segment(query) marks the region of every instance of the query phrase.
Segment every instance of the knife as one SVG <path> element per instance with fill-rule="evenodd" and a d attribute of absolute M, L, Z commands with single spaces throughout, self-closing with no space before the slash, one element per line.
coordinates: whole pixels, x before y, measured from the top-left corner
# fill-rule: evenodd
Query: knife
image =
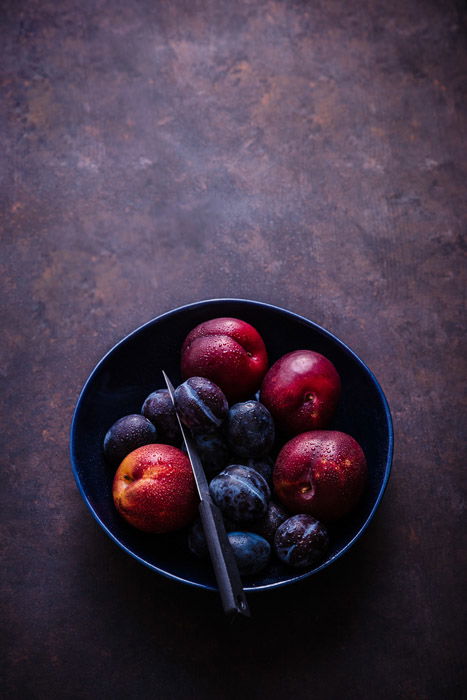
<path fill-rule="evenodd" d="M 162 373 L 172 401 L 187 452 L 192 468 L 200 500 L 199 507 L 199 512 L 224 611 L 228 615 L 236 616 L 241 615 L 249 617 L 250 613 L 234 554 L 225 530 L 221 512 L 211 497 L 205 473 L 193 439 L 182 423 L 174 402 L 174 387 L 163 369 Z"/>

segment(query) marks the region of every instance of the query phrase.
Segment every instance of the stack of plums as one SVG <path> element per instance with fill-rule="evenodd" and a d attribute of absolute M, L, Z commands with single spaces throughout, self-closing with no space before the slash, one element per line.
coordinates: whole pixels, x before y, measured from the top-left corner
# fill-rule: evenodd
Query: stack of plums
<path fill-rule="evenodd" d="M 264 569 L 272 557 L 294 568 L 313 567 L 323 559 L 329 544 L 328 525 L 350 513 L 358 503 L 365 485 L 367 470 L 365 455 L 356 440 L 348 434 L 327 429 L 338 404 L 341 388 L 340 376 L 329 359 L 310 349 L 298 349 L 281 357 L 268 369 L 267 349 L 258 331 L 245 321 L 233 318 L 216 318 L 200 324 L 189 333 L 181 347 L 181 373 L 184 380 L 175 390 L 174 399 L 179 416 L 194 438 L 210 485 L 211 496 L 222 512 L 227 532 L 242 575 L 252 575 Z M 208 559 L 208 550 L 197 514 L 198 497 L 189 460 L 184 450 L 175 411 L 167 389 L 157 389 L 145 399 L 140 413 L 122 417 L 108 431 L 103 442 L 106 460 L 117 469 L 113 483 L 113 499 L 118 512 L 133 526 L 143 531 L 160 534 L 187 528 L 188 548 L 196 556 Z"/>

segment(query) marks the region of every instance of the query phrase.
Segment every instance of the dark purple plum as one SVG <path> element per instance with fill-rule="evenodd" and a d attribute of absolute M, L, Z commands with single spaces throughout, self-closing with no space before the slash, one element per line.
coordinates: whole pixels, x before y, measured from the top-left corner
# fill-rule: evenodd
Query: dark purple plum
<path fill-rule="evenodd" d="M 271 501 L 270 500 L 265 516 L 261 519 L 250 524 L 249 528 L 273 544 L 275 534 L 277 529 L 283 522 L 289 518 L 289 514 L 279 505 Z"/>
<path fill-rule="evenodd" d="M 210 485 L 211 496 L 226 517 L 237 523 L 249 523 L 265 516 L 270 496 L 270 489 L 263 477 L 256 471 L 248 467 L 240 465 L 230 465 L 211 480 Z"/>
<path fill-rule="evenodd" d="M 197 518 L 193 523 L 188 532 L 188 547 L 192 554 L 202 559 L 207 559 L 209 556 L 209 552 L 204 532 L 200 518 Z M 236 529 L 236 526 L 227 519 L 223 518 L 225 529 L 227 533 Z"/>
<path fill-rule="evenodd" d="M 310 515 L 298 514 L 287 519 L 277 528 L 274 540 L 274 545 L 277 556 L 283 563 L 296 568 L 302 568 L 316 564 L 322 559 L 329 545 L 329 538 L 326 528 L 317 520 Z"/>
<path fill-rule="evenodd" d="M 109 464 L 115 465 L 119 465 L 128 454 L 139 447 L 157 442 L 158 436 L 156 428 L 151 421 L 139 414 L 131 414 L 121 418 L 114 423 L 107 432 L 104 438 L 103 448 L 105 457 Z"/>
<path fill-rule="evenodd" d="M 266 457 L 261 459 L 249 459 L 245 461 L 245 465 L 256 470 L 257 472 L 261 474 L 268 484 L 271 489 L 272 485 L 272 475 L 274 464 L 272 459 Z"/>
<path fill-rule="evenodd" d="M 266 567 L 269 561 L 271 553 L 271 547 L 268 541 L 256 533 L 246 532 L 235 532 L 228 533 L 228 537 L 233 550 L 238 567 L 241 575 L 252 575 L 259 572 Z"/>
<path fill-rule="evenodd" d="M 247 459 L 259 458 L 268 454 L 273 446 L 275 437 L 274 423 L 271 415 L 266 407 L 258 401 L 250 401 L 234 404 L 229 410 L 226 421 L 226 433 L 228 442 L 232 450 L 237 457 Z"/>
<path fill-rule="evenodd" d="M 205 433 L 195 433 L 194 438 L 201 461 L 206 474 L 209 477 L 219 473 L 223 469 L 231 462 L 231 452 L 226 442 L 221 434 L 218 431 Z"/>
<path fill-rule="evenodd" d="M 199 431 L 205 432 L 219 428 L 228 413 L 228 405 L 226 397 L 220 388 L 208 379 L 201 377 L 191 377 L 175 389 L 174 398 L 176 408 L 183 423 L 194 432 Z"/>
<path fill-rule="evenodd" d="M 161 443 L 178 446 L 182 440 L 182 436 L 180 430 L 175 410 L 168 389 L 160 389 L 151 393 L 145 400 L 141 409 L 141 413 L 155 425 L 158 432 L 158 438 Z"/>

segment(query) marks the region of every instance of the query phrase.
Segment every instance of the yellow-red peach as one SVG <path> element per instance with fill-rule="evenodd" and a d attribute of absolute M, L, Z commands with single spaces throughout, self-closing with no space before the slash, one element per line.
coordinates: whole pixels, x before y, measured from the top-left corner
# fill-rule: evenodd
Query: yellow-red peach
<path fill-rule="evenodd" d="M 190 524 L 196 515 L 198 499 L 194 477 L 188 457 L 179 448 L 162 444 L 149 444 L 136 449 L 126 456 L 116 471 L 112 489 L 114 503 L 119 513 L 129 524 L 142 531 L 153 533 L 165 533 L 178 530 Z"/>

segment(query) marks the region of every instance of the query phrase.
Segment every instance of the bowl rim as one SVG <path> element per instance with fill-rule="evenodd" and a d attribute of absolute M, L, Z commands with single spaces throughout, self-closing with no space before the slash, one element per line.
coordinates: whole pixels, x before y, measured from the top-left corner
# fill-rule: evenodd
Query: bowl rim
<path fill-rule="evenodd" d="M 392 467 L 394 444 L 394 434 L 392 418 L 387 399 L 375 375 L 357 354 L 346 344 L 330 331 L 300 314 L 270 303 L 242 298 L 225 297 L 206 299 L 179 306 L 163 313 L 139 326 L 117 342 L 103 355 L 89 375 L 80 392 L 71 418 L 69 452 L 73 475 L 79 491 L 86 505 L 97 522 L 110 538 L 129 555 L 147 567 L 169 579 L 195 587 L 216 592 L 218 587 L 194 581 L 161 569 L 133 551 L 116 537 L 95 511 L 81 483 L 75 451 L 77 424 L 82 404 L 91 384 L 101 367 L 116 350 L 130 339 L 161 320 L 189 309 L 199 308 L 226 303 L 239 303 L 278 311 L 310 326 L 316 331 L 334 342 L 355 361 L 359 364 L 374 385 L 382 402 L 387 423 L 388 439 L 388 449 L 383 480 L 377 497 L 369 514 L 360 528 L 348 543 L 332 557 L 314 569 L 297 575 L 287 580 L 264 584 L 259 586 L 244 586 L 244 591 L 250 593 L 275 589 L 301 581 L 320 572 L 348 552 L 367 529 L 374 517 L 386 490 Z"/>

